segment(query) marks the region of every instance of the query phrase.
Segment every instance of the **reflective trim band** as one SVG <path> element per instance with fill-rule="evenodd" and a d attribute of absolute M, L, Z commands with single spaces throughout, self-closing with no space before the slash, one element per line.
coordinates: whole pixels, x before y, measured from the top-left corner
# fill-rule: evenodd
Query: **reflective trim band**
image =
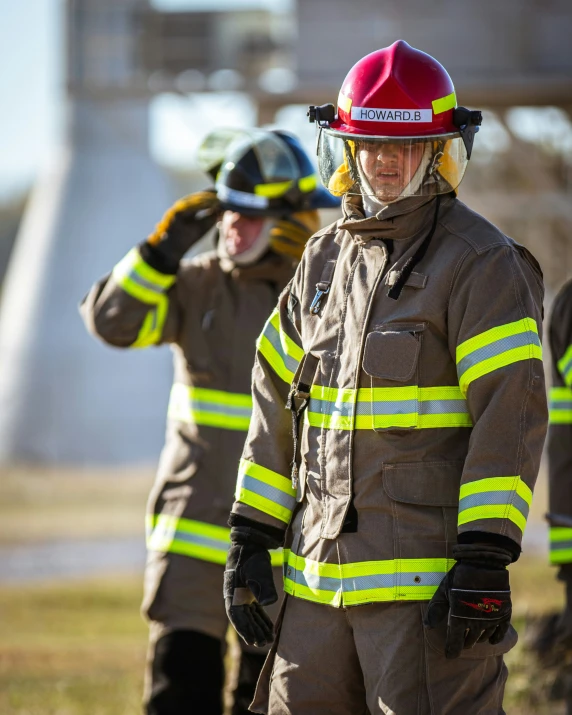
<path fill-rule="evenodd" d="M 114 279 L 126 293 L 143 302 L 152 305 L 156 305 L 162 301 L 163 295 L 174 283 L 177 278 L 173 275 L 167 275 L 155 270 L 143 260 L 137 248 L 133 248 L 114 268 L 112 274 Z"/>
<path fill-rule="evenodd" d="M 217 183 L 215 188 L 216 188 L 218 198 L 223 202 L 226 202 L 240 206 L 259 209 L 264 209 L 268 207 L 269 204 L 268 197 L 232 189 L 221 183 Z"/>
<path fill-rule="evenodd" d="M 200 425 L 232 430 L 247 431 L 249 427 L 252 410 L 252 399 L 251 395 L 188 386 L 180 383 L 176 383 L 172 386 L 168 410 L 168 417 L 173 420 Z"/>
<path fill-rule="evenodd" d="M 318 428 L 349 430 L 356 429 L 412 428 L 471 427 L 472 423 L 465 399 L 458 387 L 454 386 L 432 387 L 420 388 L 416 386 L 377 388 L 342 389 L 314 386 L 311 390 L 311 397 L 306 415 L 306 423 Z"/>
<path fill-rule="evenodd" d="M 162 296 L 160 301 L 157 306 L 149 310 L 144 320 L 136 340 L 129 348 L 142 348 L 158 344 L 161 340 L 164 324 L 167 317 L 169 301 L 166 296 Z"/>
<path fill-rule="evenodd" d="M 432 106 L 434 114 L 439 114 L 451 109 L 455 108 L 456 104 L 456 96 L 454 92 L 442 98 L 438 99 L 432 101 Z"/>
<path fill-rule="evenodd" d="M 460 488 L 459 514 L 458 521 L 458 526 L 483 519 L 508 519 L 518 526 L 520 530 L 524 532 L 529 511 L 532 500 L 532 492 L 526 483 L 518 476 L 509 476 L 507 477 L 492 477 L 463 483 Z"/>
<path fill-rule="evenodd" d="M 169 553 L 175 553 L 222 565 L 226 563 L 227 552 L 230 546 L 230 529 L 201 522 L 165 514 L 146 515 L 147 545 L 148 550 Z M 279 549 L 270 552 L 272 566 L 281 566 L 283 562 L 283 551 Z"/>
<path fill-rule="evenodd" d="M 552 387 L 549 394 L 550 398 L 549 420 L 551 424 L 572 424 L 572 389 L 565 387 Z"/>
<path fill-rule="evenodd" d="M 471 382 L 495 370 L 522 360 L 536 358 L 542 360 L 542 350 L 536 323 L 531 317 L 490 329 L 464 342 L 457 347 L 456 353 L 457 371 L 461 390 L 465 394 Z"/>
<path fill-rule="evenodd" d="M 255 185 L 254 190 L 256 195 L 266 197 L 270 199 L 282 197 L 293 185 L 293 180 L 289 180 L 289 181 L 273 183 L 268 183 Z"/>
<path fill-rule="evenodd" d="M 291 479 L 247 460 L 241 458 L 236 489 L 236 500 L 253 507 L 284 522 L 289 523 L 296 501 L 296 490 L 292 488 Z"/>
<path fill-rule="evenodd" d="M 289 550 L 284 550 L 284 590 L 292 596 L 336 607 L 349 606 L 372 602 L 411 600 L 430 600 L 445 575 L 455 562 L 451 559 L 398 559 L 337 564 L 323 563 L 298 556 Z"/>
<path fill-rule="evenodd" d="M 298 186 L 302 193 L 308 193 L 313 191 L 317 188 L 318 182 L 317 174 L 313 174 L 302 178 L 298 182 Z"/>
<path fill-rule="evenodd" d="M 257 348 L 280 378 L 288 383 L 292 382 L 300 361 L 305 352 L 281 329 L 279 311 L 275 309 L 268 320 L 257 342 Z"/>
<path fill-rule="evenodd" d="M 555 564 L 572 563 L 572 528 L 562 527 L 550 527 L 549 533 L 550 543 L 550 563 Z"/>
<path fill-rule="evenodd" d="M 557 366 L 560 373 L 565 383 L 570 387 L 572 387 L 572 344 L 567 349 L 563 357 L 558 361 Z"/>

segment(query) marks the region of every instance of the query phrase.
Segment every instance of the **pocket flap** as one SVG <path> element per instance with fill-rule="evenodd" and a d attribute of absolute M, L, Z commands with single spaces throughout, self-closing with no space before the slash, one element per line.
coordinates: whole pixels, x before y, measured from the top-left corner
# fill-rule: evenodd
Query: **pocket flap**
<path fill-rule="evenodd" d="M 385 329 L 380 329 L 369 333 L 366 339 L 363 363 L 364 371 L 373 377 L 402 382 L 410 380 L 415 373 L 420 347 L 420 342 L 418 337 L 408 330 L 393 330 L 389 327 Z"/>
<path fill-rule="evenodd" d="M 383 465 L 383 482 L 385 490 L 389 497 L 395 501 L 429 506 L 458 507 L 460 484 L 464 463 L 463 461 L 446 461 L 444 462 L 426 462 L 387 464 Z"/>

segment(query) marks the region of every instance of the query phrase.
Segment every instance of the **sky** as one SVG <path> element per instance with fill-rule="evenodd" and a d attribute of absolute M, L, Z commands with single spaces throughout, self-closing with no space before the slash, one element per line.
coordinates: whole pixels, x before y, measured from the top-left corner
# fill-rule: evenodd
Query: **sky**
<path fill-rule="evenodd" d="M 63 140 L 65 117 L 63 102 L 63 12 L 64 0 L 0 0 L 0 203 L 22 193 L 54 156 L 54 151 Z M 151 146 L 153 153 L 160 161 L 183 164 L 195 148 L 186 142 L 191 126 L 190 121 L 196 114 L 198 100 L 163 95 L 155 101 L 152 110 L 152 127 Z M 293 6 L 293 0 L 154 0 L 153 5 L 159 9 L 186 10 L 261 8 L 284 12 Z M 227 96 L 220 99 L 224 106 L 234 108 L 228 116 L 229 121 L 252 123 L 254 119 L 251 106 L 241 98 Z M 202 100 L 201 110 L 206 120 L 212 119 L 213 109 Z"/>

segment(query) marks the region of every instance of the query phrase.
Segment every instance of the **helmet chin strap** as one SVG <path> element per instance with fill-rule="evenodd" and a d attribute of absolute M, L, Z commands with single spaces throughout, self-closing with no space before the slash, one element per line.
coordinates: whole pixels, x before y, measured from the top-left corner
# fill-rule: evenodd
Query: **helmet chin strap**
<path fill-rule="evenodd" d="M 384 208 L 388 205 L 409 197 L 416 195 L 426 176 L 432 160 L 432 147 L 430 142 L 427 142 L 419 165 L 415 173 L 407 185 L 396 198 L 385 202 L 380 199 L 376 196 L 370 183 L 363 171 L 358 159 L 356 162 L 362 188 L 362 200 L 364 211 L 366 217 L 376 215 Z"/>
<path fill-rule="evenodd" d="M 242 267 L 253 265 L 259 261 L 267 252 L 270 246 L 270 232 L 274 223 L 274 219 L 266 219 L 263 224 L 259 234 L 252 245 L 247 249 L 238 254 L 230 255 L 227 250 L 225 237 L 221 229 L 217 249 L 217 253 L 219 257 L 230 261 L 237 266 Z"/>

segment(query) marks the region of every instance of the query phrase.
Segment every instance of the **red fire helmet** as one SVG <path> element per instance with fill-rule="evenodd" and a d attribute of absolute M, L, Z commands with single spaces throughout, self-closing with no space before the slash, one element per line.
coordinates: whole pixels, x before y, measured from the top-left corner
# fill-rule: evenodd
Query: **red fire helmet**
<path fill-rule="evenodd" d="M 333 104 L 310 108 L 310 120 L 318 123 L 319 138 L 318 151 L 321 177 L 327 188 L 336 195 L 353 192 L 373 195 L 386 202 L 414 195 L 444 193 L 456 189 L 462 178 L 472 147 L 474 136 L 481 122 L 481 113 L 457 107 L 454 86 L 448 73 L 440 63 L 429 55 L 412 47 L 401 39 L 390 46 L 371 53 L 357 62 L 348 73 L 339 92 L 337 115 Z"/>

